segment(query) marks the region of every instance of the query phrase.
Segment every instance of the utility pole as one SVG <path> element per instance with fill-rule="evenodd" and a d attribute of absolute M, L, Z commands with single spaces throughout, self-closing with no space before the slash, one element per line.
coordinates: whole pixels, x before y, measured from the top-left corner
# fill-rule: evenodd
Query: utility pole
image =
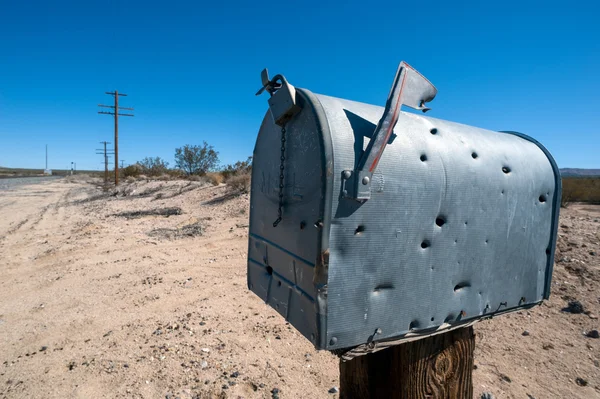
<path fill-rule="evenodd" d="M 118 116 L 129 116 L 133 117 L 133 114 L 129 114 L 119 113 L 119 110 L 129 110 L 133 111 L 133 108 L 119 107 L 118 102 L 119 96 L 127 96 L 127 94 L 120 93 L 116 90 L 113 92 L 106 92 L 106 94 L 114 96 L 114 106 L 104 105 L 99 104 L 98 106 L 108 108 L 112 108 L 114 112 L 97 111 L 100 114 L 106 114 L 113 115 L 115 124 L 114 131 L 114 142 L 115 164 L 115 185 L 118 185 L 119 181 L 119 170 L 118 147 Z"/>
<path fill-rule="evenodd" d="M 108 159 L 109 155 L 114 154 L 107 150 L 107 144 L 110 144 L 110 142 L 105 141 L 101 142 L 100 143 L 104 145 L 104 149 L 96 149 L 96 154 L 103 155 L 104 157 L 105 172 L 104 179 L 105 184 L 109 183 L 108 182 Z"/>
<path fill-rule="evenodd" d="M 125 160 L 120 160 L 121 164 L 120 168 L 123 169 L 124 168 L 124 164 Z"/>

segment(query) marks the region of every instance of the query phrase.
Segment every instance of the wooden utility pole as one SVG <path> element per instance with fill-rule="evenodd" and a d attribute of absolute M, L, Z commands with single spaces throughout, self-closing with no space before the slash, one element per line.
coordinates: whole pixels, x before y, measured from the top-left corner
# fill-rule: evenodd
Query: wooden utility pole
<path fill-rule="evenodd" d="M 448 399 L 473 398 L 472 376 L 475 341 L 472 325 L 418 340 L 401 344 L 347 361 L 340 361 L 340 399 L 369 399 L 376 398 L 399 399 L 441 398 Z"/>
<path fill-rule="evenodd" d="M 107 150 L 107 144 L 111 144 L 109 142 L 105 141 L 101 142 L 100 143 L 104 145 L 104 149 L 97 149 L 96 155 L 97 154 L 102 155 L 104 156 L 104 160 L 105 170 L 104 178 L 105 186 L 108 182 L 108 157 L 113 154 L 115 154 L 108 151 Z"/>
<path fill-rule="evenodd" d="M 119 110 L 129 110 L 133 111 L 133 108 L 120 107 L 118 104 L 118 100 L 119 96 L 127 96 L 127 94 L 120 93 L 116 90 L 113 92 L 107 92 L 105 93 L 114 96 L 114 106 L 104 105 L 99 104 L 100 107 L 113 108 L 114 112 L 97 111 L 100 114 L 108 114 L 114 116 L 114 143 L 115 165 L 115 185 L 118 185 L 119 181 L 119 170 L 118 147 L 118 116 L 129 116 L 133 117 L 133 114 L 129 114 L 119 113 Z"/>

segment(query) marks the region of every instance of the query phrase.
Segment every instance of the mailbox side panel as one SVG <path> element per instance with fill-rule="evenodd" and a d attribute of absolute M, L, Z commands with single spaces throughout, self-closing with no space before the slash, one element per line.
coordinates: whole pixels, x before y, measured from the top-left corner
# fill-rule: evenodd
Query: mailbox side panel
<path fill-rule="evenodd" d="M 278 217 L 281 163 L 282 128 L 274 123 L 270 110 L 264 117 L 254 149 L 251 188 L 248 263 L 247 275 L 249 288 L 278 312 L 318 348 L 323 348 L 325 344 L 326 310 L 327 252 L 322 248 L 328 248 L 327 239 L 328 229 L 324 229 L 324 220 L 330 220 L 330 207 L 325 207 L 325 202 L 330 200 L 332 162 L 331 145 L 323 110 L 310 92 L 299 90 L 296 99 L 302 110 L 286 125 L 285 139 L 282 220 L 276 227 L 272 224 Z"/>
<path fill-rule="evenodd" d="M 537 304 L 548 294 L 556 236 L 556 219 L 560 202 L 560 184 L 551 157 L 535 143 L 518 135 L 495 132 L 403 112 L 372 180 L 371 199 L 361 203 L 341 196 L 342 171 L 354 169 L 382 113 L 384 108 L 318 95 L 329 121 L 334 152 L 332 215 L 330 231 L 327 319 L 327 349 L 341 349 L 375 341 L 428 333 L 454 325 Z"/>

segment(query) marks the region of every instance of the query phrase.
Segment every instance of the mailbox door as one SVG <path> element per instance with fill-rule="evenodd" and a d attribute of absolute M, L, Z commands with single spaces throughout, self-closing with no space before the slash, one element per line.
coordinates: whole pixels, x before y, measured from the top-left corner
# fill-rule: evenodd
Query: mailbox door
<path fill-rule="evenodd" d="M 299 90 L 296 98 L 302 110 L 285 125 L 285 141 L 282 141 L 282 128 L 274 123 L 270 110 L 264 117 L 254 150 L 251 190 L 248 263 L 248 287 L 277 311 L 317 347 L 324 347 L 326 305 L 325 290 L 327 275 L 323 268 L 328 230 L 323 227 L 331 217 L 329 213 L 331 199 L 327 192 L 332 186 L 332 168 L 331 143 L 329 136 L 321 134 L 327 127 L 323 111 L 312 93 Z M 274 223 L 279 217 L 280 182 L 283 182 L 281 220 L 275 228 Z"/>

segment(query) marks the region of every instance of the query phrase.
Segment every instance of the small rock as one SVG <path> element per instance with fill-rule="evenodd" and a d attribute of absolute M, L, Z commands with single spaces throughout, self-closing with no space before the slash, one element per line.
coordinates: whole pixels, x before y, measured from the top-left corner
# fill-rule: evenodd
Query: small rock
<path fill-rule="evenodd" d="M 167 393 L 165 396 L 165 399 L 173 399 L 173 395 L 171 393 Z"/>
<path fill-rule="evenodd" d="M 588 384 L 587 380 L 583 379 L 584 378 L 577 377 L 575 381 L 579 386 L 587 386 Z"/>
<path fill-rule="evenodd" d="M 546 343 L 542 345 L 543 349 L 546 350 L 554 349 L 554 348 L 553 344 L 549 343 Z"/>
<path fill-rule="evenodd" d="M 225 384 L 223 384 L 222 387 L 223 390 L 225 390 L 229 389 L 229 386 Z"/>
<path fill-rule="evenodd" d="M 231 378 L 235 378 L 239 377 L 240 373 L 237 371 L 233 372 L 230 376 Z"/>
<path fill-rule="evenodd" d="M 576 301 L 578 300 L 568 301 L 568 306 L 562 310 L 573 314 L 580 314 L 584 312 L 584 308 L 580 301 Z"/>
<path fill-rule="evenodd" d="M 522 332 L 522 336 L 528 336 L 531 334 L 526 330 Z"/>
<path fill-rule="evenodd" d="M 163 333 L 161 329 L 159 329 L 161 328 L 157 329 L 152 333 L 155 335 L 161 335 Z"/>
<path fill-rule="evenodd" d="M 209 353 L 210 351 L 210 349 L 208 348 L 202 348 L 202 350 L 201 348 L 202 352 Z"/>
<path fill-rule="evenodd" d="M 208 366 L 208 365 L 207 361 L 202 361 L 201 363 L 201 367 L 202 369 L 206 369 Z"/>
<path fill-rule="evenodd" d="M 509 376 L 502 374 L 500 376 L 502 380 L 503 380 L 510 383 L 511 382 L 512 382 L 511 378 Z"/>
<path fill-rule="evenodd" d="M 47 346 L 42 346 L 39 351 L 42 352 L 46 351 L 48 348 Z"/>
<path fill-rule="evenodd" d="M 487 392 L 483 392 L 480 398 L 481 399 L 495 399 L 495 396 L 491 393 Z"/>
<path fill-rule="evenodd" d="M 335 387 L 330 388 L 328 391 L 328 393 L 333 394 L 340 392 L 338 388 L 334 386 Z"/>
<path fill-rule="evenodd" d="M 202 321 L 198 324 L 201 326 L 203 326 L 207 324 L 203 321 Z"/>
<path fill-rule="evenodd" d="M 587 332 L 586 335 L 587 337 L 596 339 L 600 338 L 600 334 L 599 331 L 594 329 Z"/>
<path fill-rule="evenodd" d="M 259 388 L 264 388 L 265 386 L 265 384 L 263 383 L 259 383 Z"/>
<path fill-rule="evenodd" d="M 528 393 L 526 393 L 528 399 L 536 399 L 534 396 Z"/>
<path fill-rule="evenodd" d="M 588 253 L 592 256 L 596 256 L 596 252 L 595 251 L 591 251 Z"/>
<path fill-rule="evenodd" d="M 274 388 L 271 390 L 272 398 L 273 399 L 279 399 L 279 395 L 280 391 L 278 388 Z"/>

